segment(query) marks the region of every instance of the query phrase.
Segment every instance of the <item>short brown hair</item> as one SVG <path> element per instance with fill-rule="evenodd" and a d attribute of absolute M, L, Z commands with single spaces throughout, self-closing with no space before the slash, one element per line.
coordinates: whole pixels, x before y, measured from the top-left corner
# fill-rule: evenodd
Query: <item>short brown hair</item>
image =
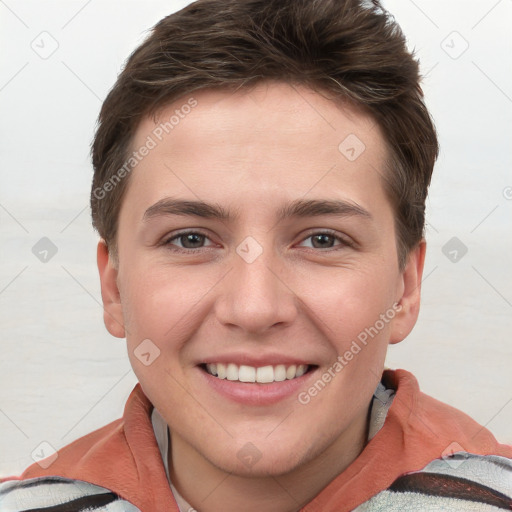
<path fill-rule="evenodd" d="M 121 179 L 119 172 L 129 159 L 131 142 L 141 119 L 186 94 L 205 88 L 239 88 L 267 80 L 276 80 L 305 85 L 314 90 L 326 92 L 338 99 L 354 103 L 371 115 L 381 128 L 388 148 L 389 158 L 385 163 L 384 186 L 395 212 L 399 265 L 403 268 L 409 251 L 423 238 L 426 196 L 438 150 L 435 127 L 423 101 L 418 62 L 408 50 L 403 33 L 392 17 L 374 0 L 199 0 L 157 22 L 148 38 L 132 53 L 102 106 L 91 153 L 94 170 L 91 198 L 93 224 L 115 258 L 118 215 L 129 177 Z"/>

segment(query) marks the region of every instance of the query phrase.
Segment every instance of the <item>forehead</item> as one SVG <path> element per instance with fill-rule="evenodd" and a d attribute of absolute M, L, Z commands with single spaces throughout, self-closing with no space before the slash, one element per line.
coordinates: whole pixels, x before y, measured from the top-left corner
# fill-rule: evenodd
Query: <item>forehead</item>
<path fill-rule="evenodd" d="M 155 117 L 144 117 L 137 130 L 132 146 L 133 152 L 151 146 L 132 172 L 129 190 L 135 188 L 140 202 L 153 203 L 161 199 L 164 192 L 197 198 L 206 194 L 212 199 L 224 202 L 227 193 L 232 200 L 234 189 L 239 190 L 241 199 L 246 191 L 256 201 L 272 193 L 284 197 L 294 197 L 316 192 L 336 196 L 342 187 L 352 199 L 371 203 L 375 194 L 383 196 L 381 183 L 387 154 L 382 133 L 372 117 L 351 105 L 333 101 L 306 87 L 277 82 L 263 82 L 254 87 L 233 92 L 224 90 L 200 90 L 185 96 L 161 109 Z"/>

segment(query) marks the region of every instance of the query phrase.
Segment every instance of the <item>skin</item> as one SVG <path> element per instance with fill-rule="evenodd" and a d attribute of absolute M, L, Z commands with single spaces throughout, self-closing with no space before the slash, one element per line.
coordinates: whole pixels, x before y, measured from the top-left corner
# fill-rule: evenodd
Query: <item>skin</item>
<path fill-rule="evenodd" d="M 405 269 L 398 266 L 393 210 L 381 184 L 386 150 L 383 134 L 369 116 L 348 105 L 338 104 L 307 88 L 273 82 L 235 92 L 204 90 L 192 94 L 199 104 L 134 168 L 120 212 L 118 236 L 118 264 L 111 258 L 103 241 L 98 244 L 98 263 L 107 330 L 116 337 L 126 337 L 130 361 L 144 391 L 172 430 L 169 463 L 173 484 L 193 507 L 201 511 L 295 511 L 314 497 L 363 451 L 367 434 L 369 405 L 383 369 L 387 346 L 405 338 L 417 322 L 425 248 L 423 241 L 410 252 Z M 309 403 L 302 405 L 295 394 L 273 405 L 241 405 L 219 394 L 204 382 L 198 363 L 219 354 L 275 354 L 301 358 L 317 366 L 312 376 L 306 375 L 300 391 L 307 391 L 366 328 L 372 325 L 397 302 L 401 310 Z M 172 198 L 207 201 L 237 213 L 238 218 L 224 220 L 178 215 L 157 215 L 144 221 L 144 212 L 161 199 Z M 297 199 L 340 199 L 366 210 L 371 215 L 326 215 L 276 220 L 278 207 Z M 157 119 L 145 118 L 138 128 L 132 148 L 139 148 L 156 127 L 187 101 L 188 96 L 164 108 Z M 356 134 L 366 148 L 358 158 L 350 162 L 337 147 L 350 134 Z M 138 345 L 147 338 L 161 350 L 159 356 L 147 367 L 134 355 Z M 235 251 L 247 236 L 253 237 L 264 251 L 250 264 Z M 262 458 L 249 467 L 236 455 L 250 441 Z M 173 234 L 186 228 L 207 235 L 193 246 Z M 344 241 L 329 237 L 319 240 L 311 235 L 331 230 Z"/>

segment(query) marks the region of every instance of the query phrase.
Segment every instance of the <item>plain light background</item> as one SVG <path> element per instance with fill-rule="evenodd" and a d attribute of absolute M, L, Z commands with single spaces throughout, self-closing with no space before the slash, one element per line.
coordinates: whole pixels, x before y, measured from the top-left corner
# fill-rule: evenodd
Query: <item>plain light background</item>
<path fill-rule="evenodd" d="M 39 1 L 0 0 L 0 238 L 0 316 L 1 334 L 0 381 L 0 475 L 17 475 L 51 445 L 56 449 L 121 416 L 125 402 L 136 381 L 128 361 L 124 340 L 111 337 L 103 327 L 100 291 L 95 260 L 97 236 L 92 229 L 88 204 L 92 171 L 88 150 L 101 104 L 125 60 L 158 20 L 190 2 L 186 1 Z M 421 316 L 412 335 L 389 351 L 387 366 L 413 371 L 423 391 L 462 410 L 492 431 L 503 442 L 512 443 L 512 350 L 509 340 L 512 323 L 512 172 L 511 138 L 512 118 L 512 2 L 508 0 L 453 1 L 439 0 L 388 0 L 383 4 L 393 13 L 420 59 L 426 102 L 436 122 L 442 150 L 434 174 L 428 205 L 428 247 Z M 43 237 L 48 237 L 58 250 L 45 264 L 34 255 L 31 248 Z"/>

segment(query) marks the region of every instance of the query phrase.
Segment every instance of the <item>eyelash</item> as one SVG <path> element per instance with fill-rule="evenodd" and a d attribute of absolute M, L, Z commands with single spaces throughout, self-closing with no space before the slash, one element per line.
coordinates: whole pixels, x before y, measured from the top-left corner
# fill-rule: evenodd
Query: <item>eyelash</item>
<path fill-rule="evenodd" d="M 208 249 L 208 247 L 191 248 L 191 249 L 176 247 L 178 246 L 172 246 L 171 242 L 184 236 L 191 234 L 195 234 L 203 236 L 208 239 L 210 238 L 204 233 L 198 230 L 190 230 L 176 233 L 171 237 L 163 241 L 162 245 L 174 252 L 181 253 L 193 254 L 204 249 Z M 326 229 L 309 233 L 301 242 L 318 235 L 327 235 L 340 242 L 339 246 L 330 247 L 325 249 L 309 247 L 316 252 L 326 252 L 334 250 L 339 250 L 335 248 L 340 246 L 345 247 L 354 247 L 354 243 L 341 236 L 332 230 Z"/>

